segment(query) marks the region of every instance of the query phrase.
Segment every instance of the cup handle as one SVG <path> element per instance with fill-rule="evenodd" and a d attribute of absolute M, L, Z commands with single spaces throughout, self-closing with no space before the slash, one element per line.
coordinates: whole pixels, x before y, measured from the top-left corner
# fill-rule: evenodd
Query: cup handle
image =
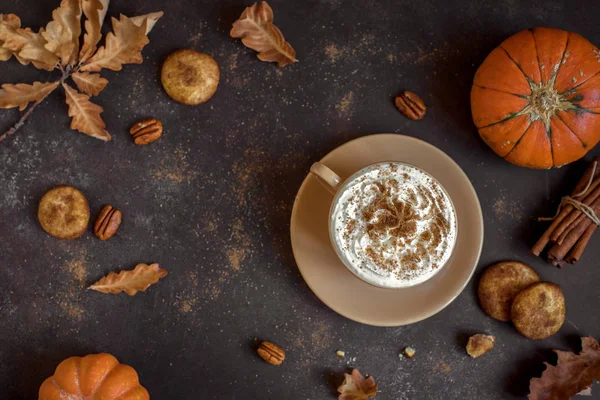
<path fill-rule="evenodd" d="M 319 162 L 315 162 L 311 167 L 310 172 L 317 176 L 319 181 L 331 194 L 335 195 L 342 181 L 340 177 L 333 171 L 329 168 L 323 164 Z"/>

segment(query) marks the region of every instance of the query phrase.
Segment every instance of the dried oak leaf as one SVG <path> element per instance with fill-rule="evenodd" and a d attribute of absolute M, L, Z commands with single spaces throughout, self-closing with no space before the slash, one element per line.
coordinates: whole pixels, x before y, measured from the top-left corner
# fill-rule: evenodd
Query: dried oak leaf
<path fill-rule="evenodd" d="M 121 14 L 120 19 L 112 18 L 113 32 L 108 34 L 106 38 L 106 45 L 98 49 L 94 56 L 84 63 L 80 69 L 82 71 L 96 72 L 104 68 L 117 71 L 121 70 L 123 64 L 141 64 L 143 61 L 141 51 L 145 45 L 149 43 L 147 35 L 148 27 L 151 22 L 149 16 L 142 16 L 140 25 L 137 25 L 135 21 Z"/>
<path fill-rule="evenodd" d="M 81 33 L 81 0 L 62 0 L 60 7 L 54 10 L 52 14 L 53 20 L 48 23 L 45 31 L 41 34 L 47 42 L 45 48 L 59 57 L 63 66 L 74 63 L 77 59 L 79 50 L 79 37 Z"/>
<path fill-rule="evenodd" d="M 40 102 L 58 86 L 59 82 L 47 82 L 45 83 L 35 82 L 31 85 L 25 84 L 3 84 L 0 90 L 0 108 L 8 109 L 9 108 L 19 107 L 20 111 L 24 110 L 30 102 Z"/>
<path fill-rule="evenodd" d="M 158 20 L 165 13 L 161 12 L 156 12 L 143 15 L 129 18 L 134 24 L 138 26 L 142 26 L 147 20 L 146 29 L 146 35 L 151 31 Z"/>
<path fill-rule="evenodd" d="M 157 283 L 159 279 L 167 275 L 167 270 L 159 268 L 157 263 L 149 265 L 143 264 L 138 264 L 134 270 L 120 271 L 118 274 L 113 272 L 102 278 L 88 288 L 97 291 L 104 293 L 118 294 L 124 291 L 131 296 L 135 295 L 139 291 L 145 291 L 151 285 Z"/>
<path fill-rule="evenodd" d="M 72 119 L 70 128 L 86 134 L 95 138 L 105 141 L 111 141 L 111 136 L 105 129 L 105 124 L 99 114 L 103 112 L 103 108 L 89 101 L 89 96 L 79 93 L 64 82 L 62 85 L 65 91 L 66 98 L 66 102 L 69 106 L 68 114 Z"/>
<path fill-rule="evenodd" d="M 121 71 L 123 64 L 143 62 L 141 51 L 149 41 L 147 36 L 163 13 L 157 12 L 130 18 L 121 15 L 119 20 L 112 18 L 113 32 L 107 35 L 105 46 L 96 48 L 102 37 L 101 28 L 108 10 L 109 0 L 62 0 L 59 7 L 52 12 L 53 19 L 36 33 L 29 28 L 21 28 L 21 20 L 14 14 L 0 14 L 0 61 L 6 61 L 13 55 L 22 65 L 32 63 L 35 67 L 50 71 L 58 68 L 63 76 L 53 83 L 44 83 L 4 85 L 0 91 L 0 108 L 19 107 L 21 111 L 31 102 L 35 102 L 14 126 L 0 136 L 0 140 L 4 139 L 22 126 L 35 107 L 53 90 L 61 83 L 65 90 L 66 101 L 69 106 L 69 116 L 73 117 L 71 128 L 105 141 L 111 140 L 100 115 L 103 109 L 89 101 L 89 96 L 99 95 L 109 81 L 94 73 L 104 68 Z M 70 77 L 84 94 L 78 92 L 64 82 Z M 84 23 L 85 31 L 80 50 L 81 22 L 82 14 L 86 19 Z"/>
<path fill-rule="evenodd" d="M 273 12 L 268 3 L 263 1 L 246 8 L 243 12 L 238 20 L 234 22 L 233 27 L 230 32 L 230 36 L 234 38 L 241 38 L 244 45 L 259 52 L 257 56 L 261 61 L 277 62 L 279 67 L 283 67 L 296 61 L 296 52 L 288 42 L 286 42 L 281 32 L 273 23 Z"/>
<path fill-rule="evenodd" d="M 26 65 L 31 62 L 36 68 L 50 71 L 55 68 L 59 60 L 57 56 L 45 48 L 46 41 L 43 37 L 44 29 L 40 29 L 39 33 L 35 33 L 29 28 L 21 28 L 21 22 L 19 18 L 13 14 L 3 15 L 0 19 L 0 38 L 1 48 L 5 51 L 10 51 L 17 59 L 21 64 Z"/>
<path fill-rule="evenodd" d="M 95 73 L 81 72 L 76 72 L 71 75 L 71 77 L 76 84 L 79 90 L 85 93 L 90 96 L 94 96 L 99 94 L 104 88 L 108 84 L 108 80 Z"/>
<path fill-rule="evenodd" d="M 20 18 L 13 14 L 5 14 L 7 15 L 0 14 L 0 30 L 13 28 L 15 29 L 19 28 L 21 23 Z M 0 61 L 6 61 L 12 56 L 14 52 L 12 50 L 2 47 L 4 42 L 0 39 Z M 3 24 L 6 24 L 8 27 L 3 28 Z"/>
<path fill-rule="evenodd" d="M 338 387 L 338 392 L 342 394 L 338 395 L 338 400 L 366 400 L 375 397 L 377 393 L 378 386 L 375 382 L 373 377 L 364 378 L 360 372 L 354 368 L 350 374 L 345 373 L 345 379 L 341 386 Z"/>
<path fill-rule="evenodd" d="M 84 25 L 86 33 L 85 33 L 82 47 L 79 54 L 79 61 L 84 62 L 95 53 L 98 43 L 102 37 L 101 30 L 109 5 L 109 0 L 82 0 L 82 11 L 86 18 Z"/>
<path fill-rule="evenodd" d="M 529 400 L 558 400 L 567 399 L 590 387 L 595 380 L 600 380 L 600 346 L 598 342 L 591 337 L 582 337 L 582 351 L 577 355 L 571 352 L 558 350 L 553 350 L 559 355 L 556 367 L 545 362 L 546 369 L 540 378 L 532 378 L 530 382 L 530 389 Z"/>

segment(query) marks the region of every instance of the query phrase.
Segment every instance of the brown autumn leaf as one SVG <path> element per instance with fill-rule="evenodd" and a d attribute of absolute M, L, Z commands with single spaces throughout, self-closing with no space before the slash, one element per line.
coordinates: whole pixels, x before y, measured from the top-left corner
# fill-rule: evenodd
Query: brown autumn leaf
<path fill-rule="evenodd" d="M 102 77 L 96 73 L 80 72 L 76 72 L 71 75 L 71 77 L 76 84 L 79 90 L 85 93 L 90 96 L 95 96 L 99 94 L 104 88 L 108 84 L 108 80 Z"/>
<path fill-rule="evenodd" d="M 105 129 L 105 124 L 99 114 L 103 112 L 103 108 L 89 101 L 89 96 L 79 93 L 64 82 L 62 85 L 65 91 L 66 97 L 66 102 L 69 106 L 68 114 L 72 119 L 70 128 L 104 141 L 111 141 L 111 136 Z"/>
<path fill-rule="evenodd" d="M 129 18 L 133 23 L 139 27 L 147 21 L 146 28 L 146 35 L 152 30 L 154 26 L 157 22 L 159 18 L 161 18 L 164 13 L 162 12 L 156 12 Z"/>
<path fill-rule="evenodd" d="M 82 11 L 86 18 L 84 25 L 86 33 L 85 33 L 82 47 L 79 56 L 80 62 L 84 62 L 95 53 L 98 43 L 102 37 L 101 28 L 108 10 L 109 2 L 111 0 L 82 0 Z"/>
<path fill-rule="evenodd" d="M 41 83 L 36 81 L 32 85 L 26 84 L 3 84 L 0 93 L 0 108 L 6 108 L 4 109 L 19 107 L 20 111 L 24 110 L 30 102 L 40 102 L 58 86 L 59 82 L 51 82 Z"/>
<path fill-rule="evenodd" d="M 558 350 L 553 350 L 559 355 L 556 367 L 545 362 L 546 369 L 540 378 L 532 378 L 530 382 L 530 393 L 528 398 L 531 400 L 558 400 L 567 399 L 589 388 L 595 380 L 600 381 L 600 345 L 593 337 L 582 337 L 582 351 L 577 355 L 571 352 Z"/>
<path fill-rule="evenodd" d="M 286 42 L 281 32 L 273 23 L 273 12 L 268 3 L 263 1 L 255 4 L 245 9 L 238 20 L 234 22 L 233 27 L 230 32 L 230 36 L 234 38 L 241 38 L 244 45 L 259 52 L 257 56 L 260 60 L 264 61 L 277 62 L 279 67 L 283 67 L 296 61 L 296 52 L 288 42 Z"/>
<path fill-rule="evenodd" d="M 43 37 L 44 29 L 40 29 L 39 33 L 35 33 L 29 28 L 20 28 L 21 22 L 16 15 L 10 14 L 8 19 L 3 18 L 0 22 L 0 41 L 2 49 L 10 51 L 18 60 L 21 64 L 28 65 L 31 61 L 37 69 L 52 70 L 56 67 L 59 60 L 57 56 L 45 48 L 46 41 Z"/>
<path fill-rule="evenodd" d="M 95 290 L 104 293 L 118 294 L 124 291 L 131 296 L 135 295 L 139 291 L 145 291 L 151 285 L 157 283 L 159 279 L 167 275 L 167 270 L 159 268 L 157 263 L 149 265 L 143 264 L 138 264 L 134 270 L 120 271 L 118 274 L 113 272 L 102 278 L 87 289 Z"/>
<path fill-rule="evenodd" d="M 2 27 L 3 24 L 7 24 L 8 28 L 12 28 L 16 29 L 20 27 L 21 22 L 18 16 L 11 14 L 0 14 L 0 29 L 4 29 Z M 4 41 L 0 40 L 0 61 L 5 61 L 9 59 L 14 53 L 12 50 L 2 47 Z"/>
<path fill-rule="evenodd" d="M 365 400 L 376 397 L 378 386 L 375 382 L 373 377 L 364 378 L 358 369 L 353 369 L 351 374 L 344 373 L 345 379 L 341 386 L 337 389 L 340 394 L 337 400 Z"/>
<path fill-rule="evenodd" d="M 81 71 L 97 72 L 104 68 L 117 71 L 121 70 L 123 64 L 140 64 L 144 61 L 141 52 L 143 48 L 149 41 L 146 33 L 149 22 L 147 18 L 142 20 L 140 27 L 132 20 L 122 14 L 119 20 L 112 18 L 113 32 L 108 34 L 106 38 L 106 45 L 98 49 L 94 56 L 93 56 L 81 66 Z"/>
<path fill-rule="evenodd" d="M 53 19 L 36 33 L 29 28 L 22 28 L 20 18 L 13 14 L 0 14 L 0 61 L 9 60 L 13 55 L 22 65 L 33 64 L 36 68 L 50 71 L 59 70 L 62 74 L 55 83 L 44 83 L 5 85 L 0 90 L 0 108 L 20 107 L 21 112 L 30 102 L 34 102 L 17 123 L 0 136 L 0 142 L 18 130 L 41 101 L 62 82 L 69 107 L 69 115 L 73 118 L 70 127 L 100 140 L 109 141 L 110 137 L 100 116 L 103 108 L 89 101 L 89 96 L 99 95 L 109 81 L 95 73 L 104 68 L 121 71 L 123 63 L 141 63 L 143 59 L 141 52 L 144 46 L 149 42 L 148 35 L 164 12 L 156 12 L 129 18 L 121 14 L 119 20 L 112 18 L 113 32 L 108 34 L 105 41 L 105 46 L 97 47 L 102 38 L 101 28 L 108 10 L 110 0 L 62 0 L 59 7 L 52 12 Z M 78 92 L 65 83 L 70 77 L 82 93 Z M 82 15 L 85 16 L 83 35 L 81 27 Z M 80 36 L 83 36 L 80 49 Z"/>
<path fill-rule="evenodd" d="M 59 57 L 63 66 L 76 63 L 78 61 L 79 43 L 79 37 L 81 33 L 81 0 L 62 0 L 60 7 L 54 10 L 52 14 L 53 20 L 48 23 L 45 31 L 41 34 L 47 42 L 44 47 Z"/>

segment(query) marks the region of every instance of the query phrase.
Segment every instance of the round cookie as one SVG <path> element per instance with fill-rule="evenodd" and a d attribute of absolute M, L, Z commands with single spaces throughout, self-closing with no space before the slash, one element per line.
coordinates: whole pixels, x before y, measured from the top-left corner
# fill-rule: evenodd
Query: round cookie
<path fill-rule="evenodd" d="M 553 335 L 560 329 L 564 322 L 566 311 L 564 296 L 560 287 L 556 284 L 545 282 L 540 282 L 531 285 L 519 293 L 515 298 L 512 305 L 511 312 L 512 321 L 519 333 L 528 338 L 533 339 L 544 339 Z"/>
<path fill-rule="evenodd" d="M 163 64 L 161 72 L 161 82 L 168 95 L 175 101 L 188 105 L 196 105 L 205 102 L 211 98 L 216 91 L 220 77 L 220 73 L 218 65 L 214 59 L 210 56 L 192 49 L 184 49 L 176 51 L 168 56 Z"/>
<path fill-rule="evenodd" d="M 480 279 L 478 289 L 478 295 L 480 304 L 485 313 L 493 318 L 503 321 L 509 321 L 511 318 L 511 307 L 514 297 L 522 290 L 533 283 L 541 281 L 538 275 L 532 268 L 525 264 L 517 261 L 505 261 L 493 265 L 487 268 Z"/>
<path fill-rule="evenodd" d="M 45 194 L 40 201 L 38 211 L 38 219 L 43 229 L 49 234 L 57 238 L 69 240 L 78 238 L 86 231 L 90 216 L 90 212 L 87 199 L 78 189 L 70 186 L 59 186 L 52 189 Z"/>

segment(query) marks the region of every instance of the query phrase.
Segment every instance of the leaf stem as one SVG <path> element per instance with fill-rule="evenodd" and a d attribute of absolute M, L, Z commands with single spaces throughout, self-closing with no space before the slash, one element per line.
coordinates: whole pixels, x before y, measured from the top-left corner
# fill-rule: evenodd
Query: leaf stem
<path fill-rule="evenodd" d="M 13 134 L 24 125 L 26 121 L 33 111 L 39 104 L 45 100 L 45 99 L 51 92 L 42 98 L 29 107 L 27 111 L 23 114 L 17 123 L 16 123 L 10 128 L 0 136 L 0 142 L 6 139 L 8 136 Z M 61 82 L 69 76 L 64 72 Z"/>

